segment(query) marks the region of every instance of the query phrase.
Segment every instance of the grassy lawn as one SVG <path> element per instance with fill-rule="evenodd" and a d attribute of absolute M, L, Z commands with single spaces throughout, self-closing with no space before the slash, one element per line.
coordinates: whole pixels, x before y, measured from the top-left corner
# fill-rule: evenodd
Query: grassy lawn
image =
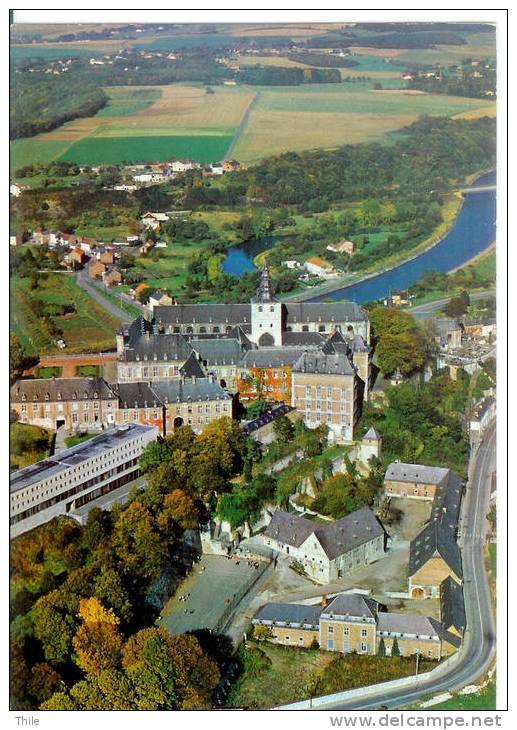
<path fill-rule="evenodd" d="M 35 374 L 35 378 L 39 378 L 43 379 L 52 378 L 52 377 L 57 378 L 61 376 L 62 371 L 62 367 L 52 366 L 48 366 L 44 367 L 36 368 Z"/>
<path fill-rule="evenodd" d="M 490 566 L 490 570 L 495 578 L 497 574 L 497 547 L 495 543 L 491 543 L 489 546 Z"/>
<path fill-rule="evenodd" d="M 229 706 L 253 709 L 265 709 L 314 697 L 373 684 L 413 674 L 415 670 L 414 659 L 394 658 L 360 655 L 340 655 L 318 650 L 286 647 L 265 643 L 248 642 L 249 646 L 260 648 L 270 661 L 270 665 L 255 674 L 248 672 L 237 681 L 230 694 L 228 702 Z M 436 666 L 435 662 L 421 660 L 420 666 L 421 672 L 428 671 Z"/>
<path fill-rule="evenodd" d="M 48 457 L 53 437 L 53 432 L 38 426 L 18 423 L 10 424 L 9 442 L 10 440 L 10 469 L 20 469 Z"/>
<path fill-rule="evenodd" d="M 432 711 L 439 710 L 448 711 L 452 710 L 467 711 L 484 711 L 496 709 L 496 684 L 493 680 L 487 687 L 478 693 L 467 695 L 457 695 L 446 701 L 426 708 L 426 711 Z"/>
<path fill-rule="evenodd" d="M 13 276 L 10 281 L 12 302 L 10 328 L 18 334 L 25 350 L 32 354 L 54 353 L 59 350 L 54 342 L 59 337 L 50 335 L 38 313 L 37 302 L 43 300 L 65 302 L 74 305 L 75 314 L 52 317 L 54 324 L 61 329 L 63 334 L 59 335 L 67 344 L 66 352 L 74 352 L 95 351 L 111 349 L 115 343 L 115 332 L 121 322 L 109 314 L 78 287 L 74 276 L 67 274 L 49 274 L 44 278 L 40 278 L 38 288 L 31 293 L 28 280 Z"/>
<path fill-rule="evenodd" d="M 99 434 L 97 433 L 82 433 L 84 434 L 79 434 L 68 437 L 64 439 L 65 445 L 69 448 L 86 441 Z"/>
<path fill-rule="evenodd" d="M 271 661 L 270 667 L 262 671 L 256 676 L 247 674 L 237 681 L 228 699 L 228 706 L 237 708 L 264 709 L 308 698 L 310 690 L 314 686 L 325 667 L 333 660 L 330 653 L 309 649 L 290 648 L 261 643 L 260 648 Z M 250 646 L 258 646 L 254 642 L 250 642 Z"/>
<path fill-rule="evenodd" d="M 101 373 L 101 365 L 81 365 L 76 367 L 76 376 L 81 377 L 100 377 Z"/>

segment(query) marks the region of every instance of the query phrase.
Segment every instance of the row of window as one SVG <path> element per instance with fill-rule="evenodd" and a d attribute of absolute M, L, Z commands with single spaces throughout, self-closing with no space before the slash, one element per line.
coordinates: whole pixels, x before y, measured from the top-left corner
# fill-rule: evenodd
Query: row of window
<path fill-rule="evenodd" d="M 73 487 L 33 506 L 22 512 L 11 517 L 10 524 L 15 524 L 52 506 L 57 503 L 62 502 L 78 493 L 86 490 L 90 487 L 126 470 L 138 465 L 138 459 L 134 459 L 129 462 L 119 466 Z"/>
<path fill-rule="evenodd" d="M 350 629 L 348 626 L 344 626 L 343 629 L 343 635 L 347 638 L 350 634 Z M 368 636 L 368 632 L 367 628 L 362 628 L 361 631 L 361 637 L 363 638 L 367 638 Z M 330 625 L 327 628 L 328 635 L 329 634 L 334 634 L 334 626 Z"/>

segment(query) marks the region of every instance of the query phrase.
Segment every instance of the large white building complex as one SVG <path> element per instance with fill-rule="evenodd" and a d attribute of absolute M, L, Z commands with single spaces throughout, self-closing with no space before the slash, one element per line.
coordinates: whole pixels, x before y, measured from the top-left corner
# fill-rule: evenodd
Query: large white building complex
<path fill-rule="evenodd" d="M 138 460 L 146 445 L 157 438 L 158 428 L 151 426 L 130 423 L 109 430 L 87 441 L 62 451 L 53 456 L 15 472 L 10 478 L 10 515 L 11 537 L 15 537 L 64 513 L 73 515 L 73 511 L 137 478 L 139 474 Z"/>

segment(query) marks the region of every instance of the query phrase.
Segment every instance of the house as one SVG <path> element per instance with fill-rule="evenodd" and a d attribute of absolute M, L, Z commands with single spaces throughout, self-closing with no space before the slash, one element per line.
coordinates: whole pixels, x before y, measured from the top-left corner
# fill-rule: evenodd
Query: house
<path fill-rule="evenodd" d="M 492 422 L 496 414 L 496 400 L 493 396 L 489 396 L 482 399 L 474 408 L 470 421 L 470 429 L 471 435 L 481 437 L 489 424 Z"/>
<path fill-rule="evenodd" d="M 410 300 L 408 292 L 403 292 L 396 289 L 392 289 L 391 292 L 388 306 L 395 306 L 393 307 L 401 306 L 405 306 L 410 304 Z"/>
<path fill-rule="evenodd" d="M 68 260 L 72 267 L 82 267 L 86 263 L 87 259 L 86 253 L 78 245 L 69 253 Z"/>
<path fill-rule="evenodd" d="M 155 290 L 150 294 L 149 299 L 148 306 L 152 313 L 154 306 L 169 306 L 173 304 L 172 296 L 161 290 Z"/>
<path fill-rule="evenodd" d="M 236 170 L 240 168 L 240 163 L 235 160 L 227 160 L 223 162 L 223 168 L 225 172 L 228 172 Z"/>
<path fill-rule="evenodd" d="M 143 227 L 149 227 L 155 230 L 159 229 L 160 225 L 168 221 L 169 217 L 167 214 L 158 212 L 146 212 L 141 218 L 141 223 Z"/>
<path fill-rule="evenodd" d="M 268 547 L 291 557 L 302 565 L 306 573 L 315 581 L 321 583 L 328 583 L 350 573 L 383 557 L 385 546 L 385 531 L 371 510 L 366 507 L 352 513 L 333 523 L 319 524 L 305 518 L 277 509 L 263 535 L 264 544 Z"/>
<path fill-rule="evenodd" d="M 440 585 L 440 618 L 443 628 L 459 637 L 463 637 L 466 627 L 466 617 L 463 590 L 461 584 L 457 582 L 449 575 Z"/>
<path fill-rule="evenodd" d="M 461 584 L 463 578 L 461 556 L 456 539 L 456 533 L 443 522 L 432 520 L 410 544 L 410 548 L 408 592 L 412 598 L 433 598 L 439 596 L 440 586 L 445 579 L 449 577 Z"/>
<path fill-rule="evenodd" d="M 147 241 L 141 246 L 140 247 L 139 251 L 141 255 L 145 255 L 146 254 L 155 246 L 155 242 L 151 239 Z"/>
<path fill-rule="evenodd" d="M 171 163 L 171 168 L 173 172 L 179 173 L 189 171 L 189 170 L 200 169 L 201 165 L 196 161 L 186 159 L 188 160 L 176 160 Z"/>
<path fill-rule="evenodd" d="M 137 190 L 137 186 L 133 184 L 125 183 L 122 184 L 114 185 L 113 190 L 120 191 L 129 192 L 133 192 Z"/>
<path fill-rule="evenodd" d="M 121 284 L 123 281 L 123 276 L 121 272 L 117 269 L 113 267 L 108 266 L 105 271 L 102 275 L 102 279 L 103 283 L 107 286 L 111 286 Z"/>
<path fill-rule="evenodd" d="M 17 247 L 17 246 L 21 246 L 23 243 L 24 236 L 22 231 L 20 231 L 14 235 L 10 235 L 9 242 L 10 242 L 10 246 Z"/>
<path fill-rule="evenodd" d="M 286 260 L 281 262 L 281 265 L 289 269 L 297 269 L 302 268 L 302 264 L 299 261 L 295 260 Z"/>
<path fill-rule="evenodd" d="M 112 265 L 115 261 L 115 255 L 113 249 L 105 249 L 100 252 L 98 257 L 100 262 L 107 265 Z"/>
<path fill-rule="evenodd" d="M 222 175 L 224 172 L 224 168 L 223 163 L 217 162 L 219 163 L 212 163 L 209 167 L 211 173 L 215 175 Z"/>
<path fill-rule="evenodd" d="M 457 636 L 450 632 L 438 621 L 432 618 L 415 614 L 386 612 L 383 606 L 373 599 L 359 594 L 341 592 L 327 602 L 323 597 L 323 605 L 314 605 L 267 603 L 252 617 L 252 624 L 267 627 L 270 631 L 269 642 L 286 646 L 306 647 L 317 646 L 326 651 L 374 655 L 378 654 L 381 641 L 384 646 L 386 656 L 391 656 L 395 640 L 401 656 L 413 656 L 417 654 L 428 659 L 439 660 L 458 649 L 461 642 Z"/>
<path fill-rule="evenodd" d="M 448 480 L 451 470 L 445 468 L 395 462 L 388 466 L 385 474 L 384 483 L 385 491 L 388 496 L 404 497 L 433 500 L 438 486 Z"/>
<path fill-rule="evenodd" d="M 240 400 L 248 400 L 262 397 L 269 400 L 291 403 L 292 397 L 292 370 L 293 366 L 303 354 L 303 348 L 261 348 L 259 349 L 249 349 L 244 355 L 239 363 L 237 385 Z"/>
<path fill-rule="evenodd" d="M 341 254 L 345 253 L 351 255 L 355 252 L 355 247 L 354 243 L 346 239 L 342 239 L 341 241 L 327 245 L 326 249 L 333 252 Z"/>
<path fill-rule="evenodd" d="M 88 271 L 90 278 L 101 278 L 106 271 L 106 265 L 99 260 L 94 259 L 89 262 Z"/>
<path fill-rule="evenodd" d="M 130 289 L 130 296 L 134 299 L 135 299 L 139 300 L 139 296 L 149 288 L 147 284 L 141 283 Z"/>
<path fill-rule="evenodd" d="M 328 262 L 318 257 L 314 256 L 306 260 L 305 267 L 310 274 L 323 277 L 331 275 L 334 271 L 333 266 Z"/>

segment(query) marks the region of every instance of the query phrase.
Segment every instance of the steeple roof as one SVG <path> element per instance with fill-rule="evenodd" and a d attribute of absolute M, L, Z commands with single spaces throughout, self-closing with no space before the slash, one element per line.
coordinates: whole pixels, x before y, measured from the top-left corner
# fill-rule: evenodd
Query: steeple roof
<path fill-rule="evenodd" d="M 261 279 L 254 298 L 251 300 L 255 303 L 269 303 L 277 301 L 273 293 L 273 289 L 269 275 L 268 267 L 263 267 L 261 274 Z"/>

